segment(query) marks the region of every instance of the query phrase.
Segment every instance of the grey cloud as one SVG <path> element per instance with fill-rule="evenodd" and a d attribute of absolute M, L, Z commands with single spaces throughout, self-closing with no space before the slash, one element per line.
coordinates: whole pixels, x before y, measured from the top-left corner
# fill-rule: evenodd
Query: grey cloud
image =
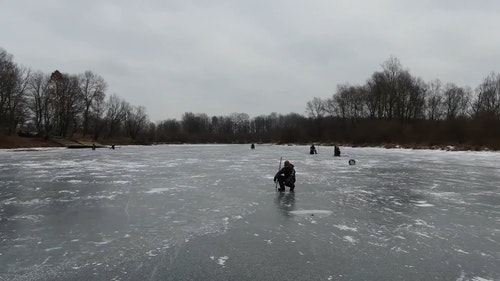
<path fill-rule="evenodd" d="M 411 73 L 428 81 L 438 78 L 444 81 L 475 87 L 490 71 L 497 71 L 499 37 L 495 35 L 500 22 L 500 1 L 398 1 L 394 0 L 366 1 L 357 0 L 349 1 L 262 1 L 117 1 L 34 1 L 0 1 L 0 25 L 17 27 L 2 30 L 2 48 L 13 54 L 16 62 L 46 72 L 58 70 L 77 74 L 89 69 L 102 76 L 109 83 L 109 93 L 115 93 L 132 104 L 145 106 L 153 121 L 169 118 L 178 118 L 185 112 L 196 112 L 217 115 L 243 112 L 253 116 L 261 114 L 294 112 L 302 114 L 308 101 L 315 97 L 330 97 L 340 83 L 362 84 L 390 56 L 396 56 Z"/>

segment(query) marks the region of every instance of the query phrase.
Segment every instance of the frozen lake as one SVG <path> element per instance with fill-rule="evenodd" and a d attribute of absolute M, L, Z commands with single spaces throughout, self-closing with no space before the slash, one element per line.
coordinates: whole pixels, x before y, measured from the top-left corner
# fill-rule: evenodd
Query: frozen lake
<path fill-rule="evenodd" d="M 500 280 L 500 152 L 448 152 L 444 151 L 341 147 L 342 157 L 333 157 L 333 147 L 317 146 L 319 155 L 310 155 L 308 146 L 257 145 L 254 151 L 247 145 L 192 145 L 130 146 L 111 149 L 43 149 L 31 151 L 0 150 L 0 280 L 440 280 L 473 281 Z M 295 193 L 277 193 L 272 179 L 278 168 L 280 156 L 294 163 L 297 174 Z M 356 159 L 356 165 L 348 165 L 348 159 Z"/>

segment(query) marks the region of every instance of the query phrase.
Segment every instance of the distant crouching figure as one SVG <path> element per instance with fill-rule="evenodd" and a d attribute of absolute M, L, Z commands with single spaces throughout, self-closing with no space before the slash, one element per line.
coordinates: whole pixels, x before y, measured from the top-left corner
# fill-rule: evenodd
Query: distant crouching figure
<path fill-rule="evenodd" d="M 317 154 L 317 151 L 314 145 L 315 144 L 311 145 L 310 150 L 310 154 Z"/>
<path fill-rule="evenodd" d="M 340 156 L 341 152 L 339 147 L 335 145 L 334 150 L 334 156 Z"/>

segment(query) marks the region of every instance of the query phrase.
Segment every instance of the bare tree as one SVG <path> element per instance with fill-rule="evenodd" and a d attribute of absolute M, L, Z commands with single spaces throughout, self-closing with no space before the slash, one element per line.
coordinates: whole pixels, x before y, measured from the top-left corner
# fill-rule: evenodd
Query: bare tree
<path fill-rule="evenodd" d="M 405 109 L 403 118 L 411 120 L 415 120 L 419 119 L 420 120 L 425 119 L 426 100 L 428 93 L 426 83 L 422 79 L 418 78 L 412 78 L 411 81 L 412 81 L 408 88 L 408 101 L 406 109 Z"/>
<path fill-rule="evenodd" d="M 351 116 L 349 115 L 350 111 L 349 109 L 350 105 L 349 97 L 350 93 L 350 85 L 346 84 L 342 84 L 344 85 L 338 85 L 337 89 L 337 93 L 334 95 L 333 100 L 337 108 L 339 117 L 343 119 L 347 119 Z"/>
<path fill-rule="evenodd" d="M 105 92 L 107 88 L 107 84 L 102 77 L 90 71 L 85 71 L 84 73 L 79 75 L 80 88 L 80 92 L 83 100 L 83 130 L 82 135 L 84 136 L 88 133 L 89 129 L 89 123 L 91 118 L 92 110 L 96 110 L 101 103 L 103 103 L 105 96 Z"/>
<path fill-rule="evenodd" d="M 192 112 L 187 112 L 183 114 L 181 123 L 182 125 L 183 131 L 187 133 L 189 135 L 196 135 L 196 134 L 200 135 L 206 133 L 208 130 L 208 125 L 210 121 L 207 115 L 205 114 L 196 114 Z"/>
<path fill-rule="evenodd" d="M 439 120 L 443 118 L 445 114 L 444 113 L 444 100 L 443 87 L 441 81 L 437 79 L 430 82 L 427 86 L 427 90 L 428 94 L 426 104 L 427 104 L 426 109 L 426 117 L 430 120 Z"/>
<path fill-rule="evenodd" d="M 478 87 L 476 91 L 477 91 L 477 98 L 473 105 L 473 109 L 475 114 L 481 114 L 496 115 L 496 116 L 500 115 L 500 74 L 496 75 L 493 71 L 492 73 L 488 75 Z"/>
<path fill-rule="evenodd" d="M 9 134 L 15 131 L 18 125 L 23 124 L 27 117 L 26 104 L 26 90 L 31 72 L 31 70 L 27 68 L 18 66 L 13 62 L 12 55 L 9 54 L 2 49 L 0 49 L 0 129 L 4 129 Z"/>
<path fill-rule="evenodd" d="M 339 109 L 335 100 L 335 96 L 336 96 L 335 94 L 331 96 L 333 97 L 327 98 L 324 102 L 324 106 L 325 114 L 330 117 L 337 117 L 340 115 L 339 110 Z"/>
<path fill-rule="evenodd" d="M 230 118 L 226 116 L 213 116 L 211 119 L 212 132 L 219 135 L 225 135 L 225 136 L 234 134 L 233 133 L 233 126 L 232 122 Z"/>
<path fill-rule="evenodd" d="M 248 114 L 244 113 L 234 113 L 230 114 L 230 119 L 233 125 L 233 133 L 236 134 L 245 134 L 249 133 L 250 129 L 250 118 Z"/>
<path fill-rule="evenodd" d="M 159 141 L 178 141 L 179 137 L 182 132 L 182 128 L 180 122 L 175 119 L 170 119 L 162 121 L 161 121 L 157 123 L 156 130 L 155 138 Z"/>
<path fill-rule="evenodd" d="M 425 100 L 427 92 L 425 83 L 421 79 L 413 77 L 408 70 L 404 70 L 397 58 L 391 57 L 382 64 L 383 71 L 374 73 L 371 78 L 367 81 L 365 99 L 367 115 L 372 118 L 384 118 L 391 119 L 396 118 L 402 120 L 419 119 L 424 118 Z"/>
<path fill-rule="evenodd" d="M 389 119 L 393 119 L 394 115 L 397 104 L 399 91 L 398 82 L 402 82 L 400 77 L 403 70 L 399 60 L 395 57 L 391 56 L 389 59 L 382 64 L 383 72 L 383 83 L 382 87 L 384 91 L 383 93 L 384 115 Z"/>
<path fill-rule="evenodd" d="M 369 114 L 369 116 L 374 117 L 380 119 L 388 117 L 387 114 L 387 109 L 386 111 L 388 97 L 387 90 L 388 86 L 384 73 L 380 72 L 375 72 L 367 83 L 367 87 L 369 91 L 366 101 Z"/>
<path fill-rule="evenodd" d="M 325 109 L 325 103 L 322 99 L 318 97 L 314 97 L 312 100 L 307 102 L 306 107 L 306 112 L 309 117 L 314 118 L 320 118 L 324 116 L 326 112 Z"/>
<path fill-rule="evenodd" d="M 343 119 L 347 119 L 356 120 L 363 118 L 367 116 L 366 103 L 367 92 L 367 88 L 362 86 L 354 86 L 347 84 L 342 84 L 337 87 L 337 91 L 332 98 L 330 107 L 335 111 L 336 115 Z"/>
<path fill-rule="evenodd" d="M 28 83 L 32 72 L 29 68 L 23 67 L 17 67 L 17 79 L 15 84 L 14 91 L 10 97 L 8 105 L 10 125 L 10 132 L 14 132 L 18 126 L 24 124 L 28 118 L 27 97 L 27 93 Z"/>
<path fill-rule="evenodd" d="M 56 70 L 51 74 L 49 85 L 55 108 L 55 122 L 54 120 L 55 127 L 59 136 L 66 137 L 73 134 L 76 129 L 76 124 L 78 115 L 81 111 L 82 102 L 78 77 L 73 75 L 64 74 Z"/>
<path fill-rule="evenodd" d="M 0 49 L 0 130 L 8 131 L 9 123 L 8 117 L 9 111 L 9 106 L 8 106 L 10 98 L 13 92 L 16 78 L 16 66 L 13 61 L 12 56 L 2 49 Z"/>
<path fill-rule="evenodd" d="M 142 106 L 132 106 L 129 111 L 126 112 L 126 119 L 125 123 L 128 134 L 133 140 L 137 140 L 139 135 L 141 131 L 146 129 L 149 122 L 149 120 L 144 107 Z"/>
<path fill-rule="evenodd" d="M 466 117 L 468 113 L 471 97 L 471 93 L 466 88 L 460 87 L 452 83 L 448 83 L 445 87 L 444 92 L 444 104 L 446 113 L 446 117 L 449 121 L 458 117 Z"/>
<path fill-rule="evenodd" d="M 32 119 L 39 134 L 44 137 L 47 138 L 53 127 L 54 115 L 55 115 L 54 106 L 49 89 L 49 83 L 50 77 L 39 71 L 33 74 L 29 82 L 28 93 L 29 98 L 28 107 L 31 111 L 32 115 Z"/>
<path fill-rule="evenodd" d="M 109 96 L 108 100 L 105 106 L 105 120 L 107 132 L 108 136 L 111 137 L 116 136 L 121 129 L 123 128 L 127 112 L 130 107 L 129 103 L 119 97 L 115 93 L 114 95 Z"/>

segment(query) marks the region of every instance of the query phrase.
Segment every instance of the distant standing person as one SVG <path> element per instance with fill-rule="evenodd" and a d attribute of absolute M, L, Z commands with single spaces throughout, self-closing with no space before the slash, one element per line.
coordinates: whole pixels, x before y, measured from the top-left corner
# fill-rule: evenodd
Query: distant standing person
<path fill-rule="evenodd" d="M 284 163 L 284 167 L 278 171 L 274 177 L 274 182 L 278 181 L 280 187 L 278 190 L 282 192 L 285 191 L 285 186 L 286 186 L 290 187 L 290 191 L 294 191 L 296 178 L 295 180 L 295 171 L 293 163 L 292 165 L 287 159 Z"/>
<path fill-rule="evenodd" d="M 313 143 L 310 148 L 310 154 L 317 154 L 317 151 Z"/>
<path fill-rule="evenodd" d="M 252 142 L 251 147 L 251 149 L 255 149 L 255 146 Z"/>
<path fill-rule="evenodd" d="M 334 147 L 334 156 L 340 156 L 341 152 L 339 147 L 336 145 Z"/>

